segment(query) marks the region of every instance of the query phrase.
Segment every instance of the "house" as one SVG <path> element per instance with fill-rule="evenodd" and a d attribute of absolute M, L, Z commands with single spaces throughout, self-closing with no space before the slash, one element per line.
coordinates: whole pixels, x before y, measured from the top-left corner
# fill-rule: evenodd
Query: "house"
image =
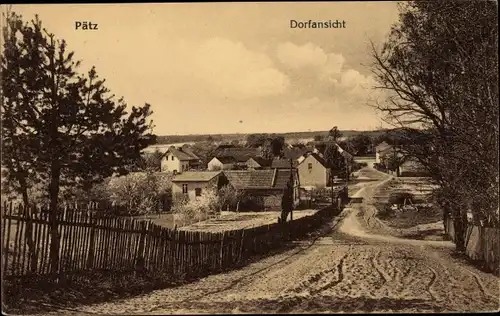
<path fill-rule="evenodd" d="M 238 162 L 234 157 L 230 156 L 218 156 L 220 157 L 215 157 L 210 160 L 208 164 L 207 169 L 211 171 L 218 170 L 229 170 L 233 168 L 236 163 L 238 163 Z"/>
<path fill-rule="evenodd" d="M 201 195 L 204 190 L 213 189 L 220 189 L 223 185 L 227 184 L 227 180 L 221 171 L 187 171 L 176 175 L 172 180 L 172 195 L 175 196 L 180 194 L 184 194 L 191 200 Z"/>
<path fill-rule="evenodd" d="M 381 163 L 382 159 L 383 161 L 383 155 L 384 157 L 387 153 L 392 152 L 393 148 L 394 147 L 388 144 L 388 143 L 384 141 L 375 147 L 376 152 L 375 163 Z"/>
<path fill-rule="evenodd" d="M 245 163 L 248 169 L 253 170 L 257 169 L 261 169 L 270 168 L 271 166 L 272 160 L 263 158 L 264 157 L 250 157 Z"/>
<path fill-rule="evenodd" d="M 183 147 L 177 147 L 171 146 L 163 155 L 161 162 L 161 171 L 165 172 L 167 171 L 177 173 L 195 169 L 199 168 L 200 164 L 200 158 L 194 154 L 191 150 Z"/>
<path fill-rule="evenodd" d="M 226 157 L 230 156 L 235 158 L 238 163 L 242 164 L 246 163 L 249 158 L 258 157 L 260 156 L 260 148 L 255 148 L 239 147 L 232 145 L 219 145 L 213 152 L 214 157 L 218 157 L 222 156 Z"/>
<path fill-rule="evenodd" d="M 300 201 L 300 186 L 299 175 L 296 170 L 284 169 L 266 169 L 264 170 L 235 170 L 223 171 L 229 183 L 232 187 L 243 192 L 246 198 L 239 209 L 249 209 L 280 210 L 283 194 L 291 177 L 293 181 L 293 193 L 294 205 L 298 205 Z"/>
<path fill-rule="evenodd" d="M 428 171 L 416 158 L 410 157 L 406 157 L 405 159 L 404 157 L 402 162 L 399 166 L 399 176 L 404 177 L 419 177 L 430 176 L 429 172 Z"/>
<path fill-rule="evenodd" d="M 310 189 L 315 188 L 324 188 L 328 186 L 330 182 L 330 174 L 331 170 L 326 166 L 326 162 L 320 154 L 313 152 L 305 154 L 302 159 L 299 159 L 297 167 L 300 180 L 300 184 L 302 188 Z"/>
<path fill-rule="evenodd" d="M 290 167 L 295 168 L 297 167 L 298 163 L 298 162 L 296 159 L 292 160 L 292 164 L 291 166 L 290 159 L 273 159 L 271 164 L 271 168 L 274 169 L 290 169 Z"/>

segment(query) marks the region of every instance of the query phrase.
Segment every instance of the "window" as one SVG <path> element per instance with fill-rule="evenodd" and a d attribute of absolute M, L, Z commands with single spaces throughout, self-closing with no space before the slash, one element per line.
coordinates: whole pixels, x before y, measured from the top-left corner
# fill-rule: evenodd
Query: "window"
<path fill-rule="evenodd" d="M 172 162 L 174 160 L 174 156 L 172 154 L 171 158 Z"/>
<path fill-rule="evenodd" d="M 308 163 L 308 170 L 312 170 L 312 163 Z"/>
<path fill-rule="evenodd" d="M 201 196 L 201 193 L 202 189 L 200 188 L 195 188 L 195 195 L 197 196 Z"/>
<path fill-rule="evenodd" d="M 183 194 L 187 194 L 188 192 L 188 186 L 187 184 L 183 184 L 182 187 L 182 192 Z"/>

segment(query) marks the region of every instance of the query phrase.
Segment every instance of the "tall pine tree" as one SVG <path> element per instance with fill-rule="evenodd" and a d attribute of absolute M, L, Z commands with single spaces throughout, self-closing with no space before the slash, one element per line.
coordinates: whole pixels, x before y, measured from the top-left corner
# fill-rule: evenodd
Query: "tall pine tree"
<path fill-rule="evenodd" d="M 73 60 L 74 52 L 68 52 L 65 40 L 58 40 L 44 29 L 38 17 L 26 24 L 18 14 L 9 13 L 3 30 L 4 40 L 4 52 L 2 56 L 2 132 L 4 136 L 2 147 L 2 166 L 6 168 L 9 182 L 22 193 L 24 202 L 29 203 L 26 191 L 35 179 L 47 185 L 47 195 L 50 201 L 49 219 L 51 228 L 50 264 L 52 273 L 57 273 L 59 264 L 59 237 L 57 225 L 60 186 L 77 186 L 87 189 L 93 184 L 115 173 L 127 174 L 127 166 L 137 163 L 141 150 L 154 142 L 155 138 L 151 133 L 152 123 L 148 118 L 152 113 L 149 104 L 139 107 L 133 107 L 130 114 L 126 112 L 127 105 L 122 99 L 116 100 L 106 87 L 93 68 L 85 75 L 79 75 L 76 71 L 80 63 Z"/>

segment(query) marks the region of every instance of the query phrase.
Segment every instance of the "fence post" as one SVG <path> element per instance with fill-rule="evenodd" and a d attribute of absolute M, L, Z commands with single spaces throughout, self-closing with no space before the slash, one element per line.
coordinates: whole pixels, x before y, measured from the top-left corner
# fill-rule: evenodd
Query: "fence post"
<path fill-rule="evenodd" d="M 222 234 L 220 252 L 220 270 L 222 270 L 224 265 L 223 259 L 224 251 L 224 246 L 225 236 L 226 232 L 224 231 Z"/>
<path fill-rule="evenodd" d="M 138 255 L 136 265 L 136 271 L 134 272 L 142 271 L 144 267 L 144 256 L 145 240 L 147 232 L 146 227 L 146 222 L 142 221 L 144 222 L 141 222 L 141 235 L 139 243 Z"/>
<path fill-rule="evenodd" d="M 94 217 L 93 213 L 90 213 L 90 218 L 89 222 L 91 226 L 90 236 L 89 239 L 90 239 L 89 254 L 87 260 L 87 269 L 89 270 L 93 269 L 95 253 L 95 233 L 97 221 Z"/>

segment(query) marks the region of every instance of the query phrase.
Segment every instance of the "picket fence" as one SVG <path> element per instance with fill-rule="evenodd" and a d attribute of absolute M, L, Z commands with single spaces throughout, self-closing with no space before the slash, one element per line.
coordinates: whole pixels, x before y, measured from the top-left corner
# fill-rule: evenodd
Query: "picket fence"
<path fill-rule="evenodd" d="M 67 208 L 59 214 L 57 218 L 60 242 L 58 278 L 69 279 L 90 271 L 107 271 L 111 273 L 130 272 L 151 272 L 157 275 L 166 275 L 187 279 L 219 272 L 236 266 L 253 256 L 264 253 L 292 238 L 301 237 L 323 223 L 325 219 L 339 213 L 338 207 L 322 209 L 313 215 L 297 219 L 285 224 L 276 224 L 219 233 L 182 231 L 159 226 L 150 222 L 127 218 L 97 216 L 95 212 L 83 211 Z M 51 278 L 51 270 L 49 257 L 51 238 L 49 222 L 46 214 L 25 208 L 4 204 L 2 215 L 2 273 L 6 279 L 29 279 L 35 276 Z"/>
<path fill-rule="evenodd" d="M 500 266 L 500 229 L 495 227 L 485 227 L 468 223 L 465 233 L 465 237 L 466 255 L 472 260 L 480 263 L 483 267 L 497 275 L 499 274 Z M 455 241 L 455 231 L 453 223 L 453 218 L 447 217 L 445 221 L 445 232 L 454 243 Z"/>

